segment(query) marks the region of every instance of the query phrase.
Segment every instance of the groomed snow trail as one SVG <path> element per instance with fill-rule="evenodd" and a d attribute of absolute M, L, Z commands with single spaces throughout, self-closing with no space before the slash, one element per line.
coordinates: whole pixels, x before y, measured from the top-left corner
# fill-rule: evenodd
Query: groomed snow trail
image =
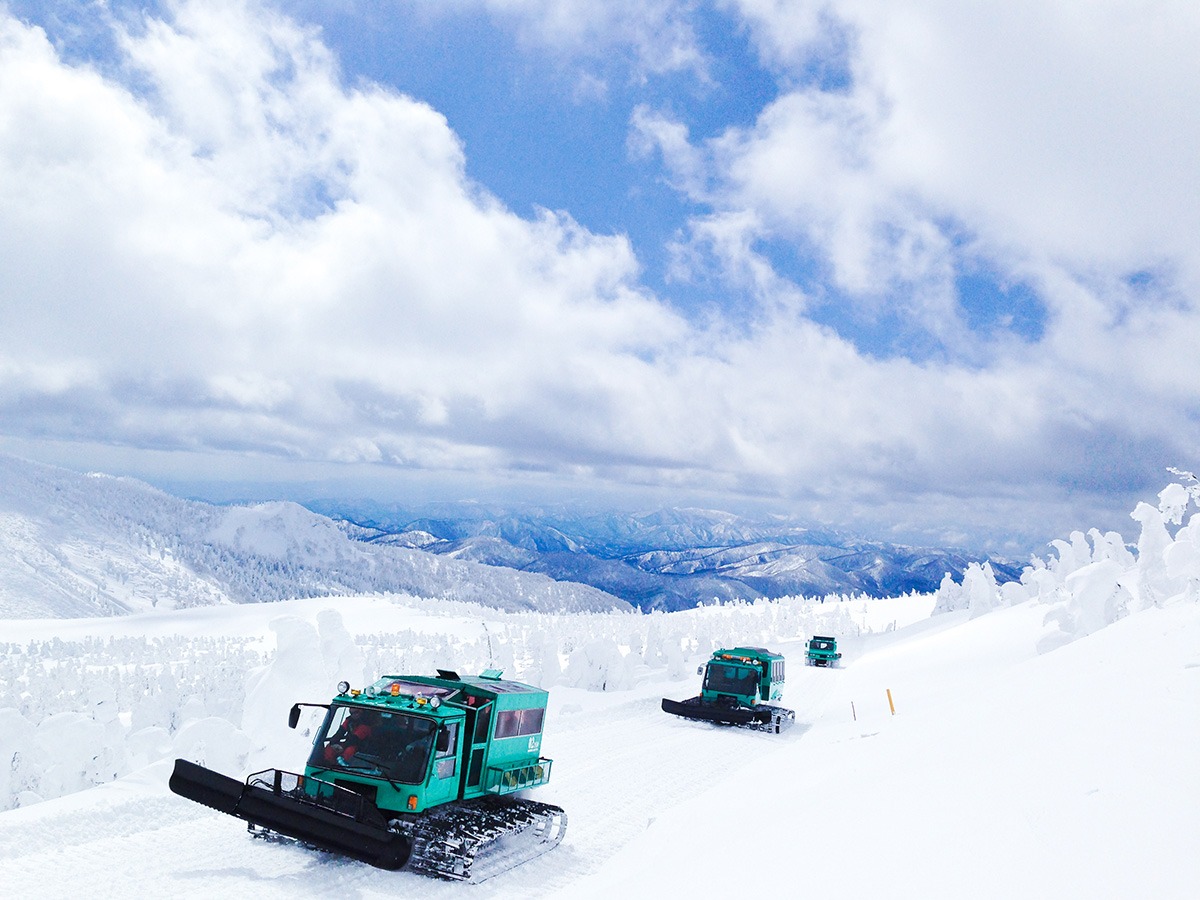
<path fill-rule="evenodd" d="M 58 896 L 212 897 L 215 892 L 264 900 L 302 896 L 461 897 L 464 887 L 403 872 L 386 872 L 287 842 L 251 839 L 240 820 L 212 812 L 165 791 L 168 766 L 161 762 L 138 778 L 9 813 L 0 820 L 0 873 L 11 896 L 35 896 L 51 890 Z M 779 735 L 688 721 L 661 712 L 661 697 L 683 698 L 699 692 L 698 676 L 679 681 L 654 681 L 627 692 L 599 695 L 565 687 L 553 689 L 544 751 L 555 760 L 552 783 L 530 795 L 566 807 L 570 822 L 564 843 L 549 854 L 469 889 L 472 897 L 545 896 L 557 893 L 602 867 L 617 852 L 649 831 L 663 812 L 741 771 L 752 770 L 763 758 L 802 738 L 809 725 L 802 712 L 795 727 Z M 790 664 L 789 693 L 812 693 L 791 684 L 831 682 L 839 673 L 804 669 L 802 663 Z M 785 645 L 790 659 L 800 660 L 803 646 Z"/>
<path fill-rule="evenodd" d="M 0 818 L 0 880 L 7 896 L 168 897 L 252 897 L 256 900 L 305 897 L 415 897 L 530 898 L 568 895 L 621 862 L 615 857 L 649 839 L 669 840 L 663 819 L 698 796 L 770 769 L 772 758 L 803 746 L 810 729 L 820 726 L 827 709 L 844 718 L 836 694 L 848 671 L 805 668 L 803 640 L 778 641 L 752 640 L 783 652 L 789 661 L 783 705 L 797 710 L 796 726 L 777 735 L 678 719 L 661 711 L 661 698 L 683 699 L 699 692 L 700 678 L 694 671 L 707 655 L 692 657 L 686 677 L 670 681 L 664 669 L 645 670 L 634 690 L 600 693 L 558 686 L 551 689 L 543 752 L 555 761 L 551 783 L 529 796 L 560 805 L 568 812 L 569 824 L 564 843 L 546 855 L 474 887 L 442 882 L 405 872 L 387 872 L 289 842 L 252 840 L 240 820 L 214 812 L 170 793 L 166 785 L 173 763 L 168 759 L 112 784 L 4 813 Z M 429 623 L 433 630 L 462 631 L 463 623 L 449 619 Z M 300 768 L 302 758 L 271 760 L 281 768 Z M 718 795 L 713 807 L 720 807 L 726 799 Z"/>

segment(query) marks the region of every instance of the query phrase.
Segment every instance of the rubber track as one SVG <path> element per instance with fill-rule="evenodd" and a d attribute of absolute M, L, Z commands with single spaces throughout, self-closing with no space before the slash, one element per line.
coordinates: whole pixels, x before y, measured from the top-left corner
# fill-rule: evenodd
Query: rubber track
<path fill-rule="evenodd" d="M 484 798 L 445 806 L 430 811 L 414 824 L 412 831 L 412 851 L 408 866 L 410 870 L 449 880 L 480 882 L 547 852 L 560 842 L 566 830 L 566 813 L 560 807 L 528 800 Z"/>

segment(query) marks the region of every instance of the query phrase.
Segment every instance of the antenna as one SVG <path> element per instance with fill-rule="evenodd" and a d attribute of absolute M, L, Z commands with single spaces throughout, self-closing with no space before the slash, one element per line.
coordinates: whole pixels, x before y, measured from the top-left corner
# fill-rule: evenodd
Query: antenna
<path fill-rule="evenodd" d="M 489 668 L 494 668 L 494 661 L 492 643 L 490 633 L 487 628 L 486 621 L 480 621 L 487 639 L 488 655 L 489 656 L 488 663 Z"/>

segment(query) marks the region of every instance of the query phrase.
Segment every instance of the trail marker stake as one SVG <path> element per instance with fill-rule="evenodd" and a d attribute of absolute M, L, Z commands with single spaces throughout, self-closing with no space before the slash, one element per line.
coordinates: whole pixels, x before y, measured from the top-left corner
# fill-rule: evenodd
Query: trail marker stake
<path fill-rule="evenodd" d="M 890 688 L 886 690 L 889 705 L 891 713 L 894 717 L 895 712 L 895 708 Z"/>

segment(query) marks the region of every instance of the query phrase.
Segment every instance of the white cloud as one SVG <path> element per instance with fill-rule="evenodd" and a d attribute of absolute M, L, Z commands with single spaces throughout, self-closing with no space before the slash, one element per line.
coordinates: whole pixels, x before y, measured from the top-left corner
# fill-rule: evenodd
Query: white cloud
<path fill-rule="evenodd" d="M 796 2 L 792 0 L 717 0 L 718 7 L 740 18 L 745 25 L 765 63 L 790 74 L 798 74 L 806 64 L 837 59 L 844 43 L 845 35 L 829 8 L 835 4 L 823 2 Z"/>
<path fill-rule="evenodd" d="M 481 2 L 492 11 L 517 22 L 520 32 L 527 41 L 575 57 L 593 57 L 617 50 L 631 50 L 642 75 L 688 70 L 703 75 L 706 65 L 691 23 L 691 15 L 698 3 L 692 0 L 615 0 L 599 3 L 588 0 L 462 0 L 467 3 Z"/>
<path fill-rule="evenodd" d="M 833 283 L 870 315 L 889 310 L 933 335 L 956 357 L 984 370 L 940 367 L 926 385 L 906 375 L 905 382 L 948 416 L 962 415 L 961 399 L 992 379 L 1007 383 L 991 413 L 1002 418 L 1029 401 L 1040 411 L 1023 438 L 1028 452 L 1073 454 L 1053 442 L 1081 433 L 1153 436 L 1182 454 L 1196 432 L 1200 362 L 1184 348 L 1200 326 L 1200 193 L 1199 120 L 1186 111 L 1200 104 L 1200 62 L 1192 50 L 1200 38 L 1200 9 L 1193 4 L 1111 2 L 1082 8 L 1072 2 L 968 4 L 922 0 L 848 0 L 804 7 L 760 0 L 732 0 L 726 6 L 742 14 L 765 62 L 779 70 L 785 89 L 750 125 L 700 143 L 686 140 L 686 125 L 642 110 L 632 124 L 642 140 L 659 147 L 679 189 L 713 211 L 692 223 L 693 258 L 717 257 L 726 273 L 760 273 L 769 266 L 759 247 L 763 241 L 787 241 L 831 270 Z M 980 262 L 1008 281 L 1029 284 L 1047 306 L 1045 336 L 1033 344 L 972 333 L 955 294 L 954 275 Z M 802 80 L 803 68 L 841 32 L 849 81 L 833 90 Z M 965 431 L 958 434 L 963 455 L 978 467 L 981 448 Z M 1124 279 L 1140 272 L 1154 273 L 1147 286 L 1134 290 Z M 812 298 L 796 298 L 797 311 L 809 310 Z"/>
<path fill-rule="evenodd" d="M 1126 272 L 1171 260 L 1180 264 L 1191 288 L 1200 274 L 1200 195 L 1185 188 L 1196 181 L 1200 122 L 1189 112 L 1200 103 L 1200 64 L 1193 50 L 1200 35 L 1200 9 L 1195 4 L 1111 2 L 1081 6 L 1070 1 L 960 4 L 946 0 L 839 0 L 823 5 L 824 15 L 849 33 L 851 88 L 834 94 L 798 87 L 767 108 L 754 128 L 714 144 L 715 163 L 727 176 L 728 204 L 768 208 L 777 215 L 849 230 L 846 239 L 869 261 L 873 226 L 897 221 L 897 206 L 919 220 L 953 219 L 979 238 L 992 254 L 1012 253 L 1082 271 Z M 751 0 L 731 0 L 748 22 L 765 59 L 780 67 L 805 59 L 813 38 L 795 42 L 794 5 Z M 866 287 L 839 235 L 824 240 L 849 284 Z"/>
<path fill-rule="evenodd" d="M 379 88 L 345 89 L 316 39 L 287 21 L 239 3 L 182 5 L 174 23 L 155 22 L 124 40 L 140 92 L 59 60 L 40 32 L 4 19 L 3 83 L 29 86 L 2 94 L 0 181 L 4 196 L 6 286 L 3 352 L 10 393 L 37 396 L 37 372 L 79 370 L 89 390 L 106 390 L 131 377 L 149 405 L 188 386 L 198 404 L 259 410 L 301 426 L 299 452 L 320 454 L 321 427 L 342 417 L 340 393 L 369 385 L 380 405 L 411 406 L 414 425 L 435 426 L 453 418 L 453 397 L 468 398 L 491 416 L 527 403 L 533 359 L 541 372 L 564 368 L 583 351 L 616 361 L 680 334 L 681 324 L 635 288 L 636 265 L 626 240 L 592 236 L 560 214 L 521 221 L 464 176 L 461 146 L 441 116 L 426 106 Z M 318 191 L 325 201 L 307 212 L 298 197 L 303 190 Z M 364 407 L 366 417 L 391 415 Z"/>
<path fill-rule="evenodd" d="M 933 50 L 908 47 L 918 3 L 887 11 L 863 2 L 838 8 L 860 27 L 854 91 L 828 96 L 807 89 L 783 94 L 752 127 L 695 143 L 684 123 L 643 107 L 636 114 L 635 146 L 663 154 L 679 188 L 713 209 L 693 224 L 693 247 L 760 302 L 749 321 L 689 322 L 645 291 L 629 241 L 590 233 L 561 212 L 520 219 L 465 175 L 464 147 L 437 111 L 380 85 L 346 86 L 317 34 L 249 2 L 179 3 L 175 18 L 123 36 L 124 65 L 104 73 L 62 61 L 39 31 L 0 15 L 0 416 L 8 442 L 52 439 L 214 454 L 501 473 L 544 471 L 569 483 L 597 481 L 785 497 L 831 510 L 891 503 L 915 520 L 1011 526 L 1012 510 L 1073 479 L 1082 465 L 1063 446 L 1093 447 L 1115 465 L 1122 437 L 1147 434 L 1146 453 L 1194 447 L 1197 320 L 1188 301 L 1146 308 L 1112 280 L 1127 267 L 1167 259 L 1184 285 L 1198 262 L 1187 251 L 1196 198 L 1174 190 L 1188 124 L 1143 113 L 1138 128 L 1165 128 L 1124 182 L 1103 152 L 1083 175 L 1071 168 L 1070 141 L 1016 141 L 1054 124 L 1053 103 L 1028 122 L 997 126 L 987 110 L 1022 109 L 996 70 L 964 51 L 938 52 L 956 17 L 930 18 Z M 940 226 L 948 216 L 975 235 L 973 249 L 1037 284 L 1055 313 L 1042 344 L 1002 346 L 982 366 L 872 359 L 809 318 L 811 301 L 757 251 L 758 240 L 782 238 L 820 250 L 845 290 L 907 305 L 906 314 L 949 342 L 969 337 L 944 286 L 958 251 Z M 544 36 L 569 44 L 615 28 L 617 4 L 506 4 L 510 13 L 552 12 Z M 791 19 L 788 4 L 758 5 L 754 32 L 764 43 Z M 651 4 L 640 22 L 672 22 L 689 7 Z M 1091 218 L 1122 202 L 1133 219 L 1106 227 Z M 1020 150 L 1021 165 L 988 141 L 988 126 Z M 680 29 L 656 33 L 666 60 Z M 796 51 L 782 38 L 771 45 L 774 60 Z M 925 82 L 935 75 L 959 81 L 936 91 Z M 1034 201 L 1044 187 L 1061 215 Z"/>

